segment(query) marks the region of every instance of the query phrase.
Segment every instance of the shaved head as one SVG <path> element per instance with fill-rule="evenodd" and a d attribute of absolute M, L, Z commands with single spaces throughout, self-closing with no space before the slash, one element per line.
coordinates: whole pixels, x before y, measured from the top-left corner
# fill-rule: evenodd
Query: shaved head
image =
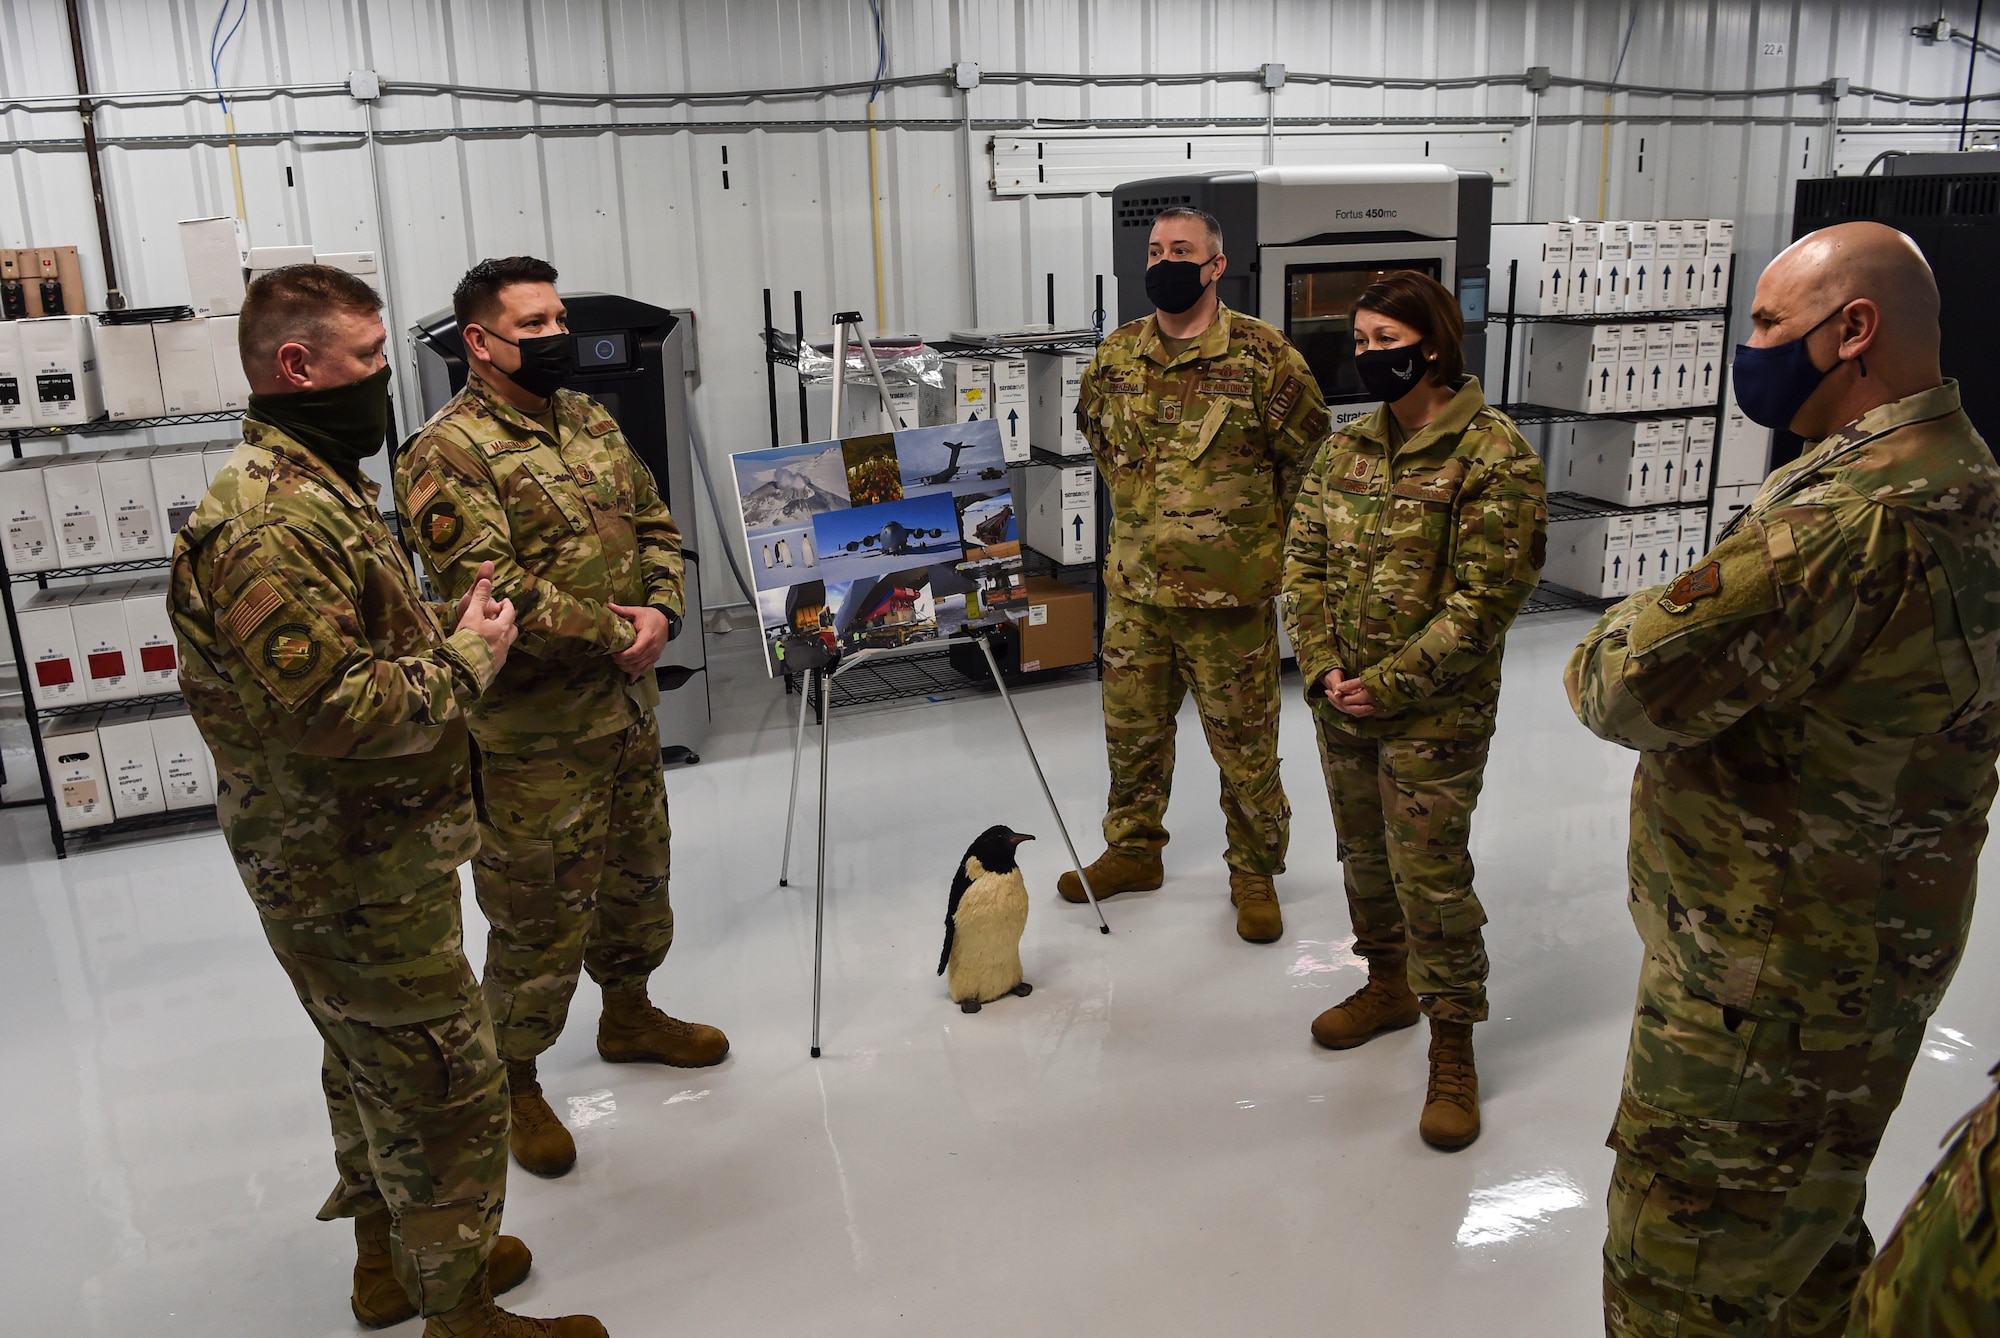
<path fill-rule="evenodd" d="M 1872 408 L 1939 385 L 1939 294 L 1935 278 L 1919 247 L 1908 236 L 1879 222 L 1857 221 L 1826 227 L 1797 240 L 1770 263 L 1758 282 L 1752 314 L 1752 347 L 1771 347 L 1803 339 L 1815 366 L 1828 369 L 1826 378 L 1791 427 L 1809 439 L 1825 435 Z"/>

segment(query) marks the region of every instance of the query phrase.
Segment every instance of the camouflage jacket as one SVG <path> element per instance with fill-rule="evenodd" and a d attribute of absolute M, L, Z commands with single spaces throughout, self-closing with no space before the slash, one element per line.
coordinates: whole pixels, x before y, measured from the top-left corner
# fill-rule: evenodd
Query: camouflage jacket
<path fill-rule="evenodd" d="M 1547 514 L 1541 461 L 1507 417 L 1486 404 L 1476 378 L 1468 378 L 1435 421 L 1391 452 L 1387 406 L 1340 429 L 1309 471 L 1292 517 L 1287 541 L 1282 606 L 1309 701 L 1336 727 L 1360 737 L 1482 738 L 1491 735 L 1496 717 L 1505 633 L 1535 587 L 1545 555 Z M 1362 678 L 1381 709 L 1362 719 L 1339 714 L 1325 702 L 1320 682 L 1332 668 Z"/>
<path fill-rule="evenodd" d="M 1330 422 L 1319 387 L 1303 358 L 1274 327 L 1223 307 L 1199 340 L 1170 360 L 1152 316 L 1120 327 L 1104 340 L 1082 379 L 1077 416 L 1111 494 L 1111 532 L 1105 564 L 1106 584 L 1122 597 L 1144 604 L 1199 608 L 1242 607 L 1269 600 L 1277 594 L 1285 526 L 1304 469 L 1321 447 Z"/>
<path fill-rule="evenodd" d="M 452 610 L 422 601 L 409 558 L 376 510 L 377 484 L 355 486 L 274 427 L 246 419 L 243 442 L 176 539 L 168 605 L 179 643 L 181 687 L 216 761 L 218 816 L 242 877 L 261 913 L 279 919 L 319 916 L 400 896 L 453 871 L 477 849 L 464 708 L 494 679 L 493 659 L 483 639 L 472 631 L 443 632 Z"/>
<path fill-rule="evenodd" d="M 1572 655 L 1565 680 L 1578 717 L 1601 737 L 1639 750 L 1629 856 L 1631 909 L 1645 945 L 1693 994 L 1752 1015 L 1798 1023 L 1806 1049 L 1921 1021 L 1934 1010 L 1957 964 L 1966 934 L 2000 746 L 2000 471 L 1960 408 L 1956 382 L 1872 410 L 1774 475 L 1710 553 L 1669 587 L 1637 594 L 1607 612 Z"/>
<path fill-rule="evenodd" d="M 632 682 L 611 657 L 631 644 L 635 633 L 608 605 L 655 606 L 678 617 L 683 609 L 683 563 L 680 534 L 649 473 L 605 408 L 583 394 L 559 389 L 553 398 L 557 438 L 473 379 L 421 429 L 396 462 L 396 493 L 406 531 L 439 589 L 455 599 L 469 588 L 482 561 L 495 562 L 494 595 L 514 600 L 521 632 L 497 681 L 471 712 L 472 733 L 482 747 L 508 753 L 530 752 L 621 731 L 658 705 L 659 691 L 651 672 Z"/>

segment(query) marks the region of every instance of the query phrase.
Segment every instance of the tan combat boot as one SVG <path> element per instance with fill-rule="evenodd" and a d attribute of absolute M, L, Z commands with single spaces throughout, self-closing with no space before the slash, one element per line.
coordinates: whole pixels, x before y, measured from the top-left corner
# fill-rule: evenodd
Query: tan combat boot
<path fill-rule="evenodd" d="M 1358 1046 L 1380 1033 L 1412 1026 L 1421 1015 L 1418 999 L 1408 987 L 1404 962 L 1370 960 L 1368 983 L 1344 1001 L 1322 1012 L 1311 1025 L 1312 1035 L 1320 1045 L 1337 1050 Z"/>
<path fill-rule="evenodd" d="M 1464 1147 L 1476 1139 L 1480 1131 L 1480 1115 L 1472 1039 L 1473 1024 L 1445 1022 L 1431 1020 L 1430 1079 L 1419 1128 L 1422 1139 L 1433 1147 L 1449 1150 Z"/>
<path fill-rule="evenodd" d="M 1085 869 L 1091 891 L 1099 901 L 1124 892 L 1160 889 L 1164 881 L 1163 862 L 1158 851 L 1130 851 L 1111 848 Z M 1074 903 L 1084 903 L 1089 899 L 1075 871 L 1061 874 L 1057 889 L 1064 900 Z"/>
<path fill-rule="evenodd" d="M 1230 875 L 1231 901 L 1237 910 L 1237 934 L 1247 942 L 1268 943 L 1276 940 L 1283 934 L 1283 922 L 1272 878 L 1264 875 L 1232 871 Z"/>
<path fill-rule="evenodd" d="M 415 1317 L 417 1308 L 394 1275 L 390 1249 L 391 1213 L 383 1210 L 358 1216 L 354 1220 L 357 1254 L 353 1275 L 352 1311 L 359 1323 L 368 1328 L 383 1328 Z M 511 1290 L 528 1276 L 533 1256 L 521 1240 L 503 1234 L 496 1239 L 486 1266 L 491 1289 L 496 1294 Z"/>
<path fill-rule="evenodd" d="M 482 1271 L 459 1304 L 446 1312 L 428 1316 L 422 1338 L 609 1338 L 605 1328 L 595 1317 L 576 1315 L 549 1319 L 531 1318 L 506 1312 L 493 1302 L 486 1271 Z"/>
<path fill-rule="evenodd" d="M 560 1177 L 575 1165 L 576 1149 L 573 1137 L 548 1105 L 536 1076 L 536 1060 L 529 1059 L 507 1063 L 510 1094 L 509 1147 L 516 1162 L 531 1173 L 546 1177 Z"/>
<path fill-rule="evenodd" d="M 644 984 L 635 987 L 604 990 L 597 1045 L 600 1056 L 608 1062 L 619 1063 L 650 1061 L 683 1068 L 707 1067 L 720 1062 L 730 1050 L 727 1036 L 716 1027 L 676 1020 L 649 1002 Z"/>

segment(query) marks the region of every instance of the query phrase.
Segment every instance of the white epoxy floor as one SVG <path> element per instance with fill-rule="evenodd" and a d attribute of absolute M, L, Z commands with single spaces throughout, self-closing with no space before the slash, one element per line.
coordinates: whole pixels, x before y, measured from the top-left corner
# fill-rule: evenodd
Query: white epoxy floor
<path fill-rule="evenodd" d="M 505 1226 L 536 1250 L 535 1273 L 512 1299 L 530 1313 L 591 1309 L 617 1334 L 936 1334 L 1551 1335 L 1595 1332 L 1606 1149 L 1639 953 L 1621 891 L 1630 757 L 1585 735 L 1563 702 L 1559 667 L 1587 619 L 1561 615 L 1526 621 L 1512 637 L 1502 725 L 1474 835 L 1493 967 L 1494 1020 L 1478 1032 L 1487 1132 L 1456 1156 L 1426 1150 L 1414 1131 L 1426 1073 L 1422 1027 L 1338 1055 L 1313 1047 L 1311 1017 L 1359 984 L 1306 711 L 1288 678 L 1283 750 L 1296 819 L 1281 943 L 1251 947 L 1232 934 L 1213 770 L 1188 713 L 1165 889 L 1108 902 L 1112 937 L 1054 895 L 1063 852 L 995 697 L 872 710 L 836 720 L 824 1059 L 807 1058 L 812 921 L 809 871 L 776 886 L 794 700 L 759 679 L 748 634 L 718 640 L 717 729 L 699 766 L 671 773 L 679 942 L 655 985 L 669 1009 L 728 1029 L 736 1049 L 721 1067 L 693 1073 L 600 1064 L 593 1049 L 597 994 L 587 983 L 542 1079 L 579 1138 L 579 1169 L 559 1182 L 514 1173 Z M 266 946 L 214 832 L 52 859 L 37 811 L 0 817 L 0 1198 L 0 1285 L 9 1333 L 347 1335 L 348 1231 L 312 1218 L 333 1180 L 313 1035 Z M 1886 1230 L 2000 1050 L 2000 948 L 1985 915 L 1875 1169 L 1872 1220 Z M 1034 901 L 1024 952 L 1035 994 L 961 1016 L 934 974 L 948 880 L 969 838 L 996 820 L 1042 837 L 1024 850 Z M 1094 682 L 1024 692 L 1021 705 L 1086 858 L 1095 853 L 1105 773 Z M 483 937 L 468 894 L 474 965 Z"/>

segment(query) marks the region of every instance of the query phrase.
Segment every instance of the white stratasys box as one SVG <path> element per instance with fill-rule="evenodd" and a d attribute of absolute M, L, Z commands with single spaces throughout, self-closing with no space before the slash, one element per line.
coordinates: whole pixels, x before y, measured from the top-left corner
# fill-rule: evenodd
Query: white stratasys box
<path fill-rule="evenodd" d="M 1089 446 L 1076 420 L 1081 378 L 1094 356 L 1089 352 L 1030 352 L 1027 356 L 1030 404 L 1030 445 L 1060 455 L 1077 457 L 1089 455 Z"/>
<path fill-rule="evenodd" d="M 86 587 L 70 605 L 71 620 L 86 679 L 86 699 L 93 702 L 117 701 L 141 695 L 137 658 L 124 608 L 124 598 L 132 583 L 129 578 Z"/>
<path fill-rule="evenodd" d="M 230 217 L 181 221 L 179 226 L 193 309 L 198 316 L 231 315 L 240 312 L 245 290 L 244 272 L 250 249 L 240 220 Z"/>
<path fill-rule="evenodd" d="M 166 811 L 166 806 L 150 721 L 151 708 L 143 705 L 105 708 L 97 728 L 102 767 L 107 779 L 115 817 L 122 820 Z"/>
<path fill-rule="evenodd" d="M 64 568 L 87 567 L 113 561 L 108 519 L 94 455 L 55 457 L 41 470 L 57 535 L 60 564 Z"/>
<path fill-rule="evenodd" d="M 985 420 L 991 416 L 992 376 L 990 365 L 982 359 L 953 357 L 940 360 L 941 385 L 934 386 L 925 381 L 920 388 L 920 423 L 924 426 L 942 426 L 962 422 Z"/>
<path fill-rule="evenodd" d="M 17 574 L 49 570 L 59 567 L 57 532 L 42 471 L 53 457 L 32 457 L 0 461 L 0 526 L 4 526 L 5 559 L 8 572 Z"/>
<path fill-rule="evenodd" d="M 168 415 L 186 415 L 221 412 L 223 406 L 217 381 L 215 352 L 207 321 L 197 317 L 193 320 L 157 323 L 154 329 L 163 395 Z"/>
<path fill-rule="evenodd" d="M 86 699 L 86 676 L 78 649 L 69 607 L 79 590 L 72 588 L 38 590 L 18 611 L 18 626 L 26 659 L 27 678 L 36 706 L 45 709 L 82 704 Z"/>
<path fill-rule="evenodd" d="M 0 429 L 32 426 L 33 377 L 28 374 L 21 345 L 18 321 L 0 321 Z"/>
<path fill-rule="evenodd" d="M 143 446 L 106 451 L 97 456 L 100 491 L 104 500 L 111 561 L 124 562 L 167 556 L 169 539 L 162 522 L 151 465 L 155 447 Z"/>
<path fill-rule="evenodd" d="M 111 824 L 115 815 L 97 732 L 98 712 L 90 711 L 49 721 L 43 729 L 42 745 L 57 803 L 59 825 L 67 831 Z"/>
<path fill-rule="evenodd" d="M 991 416 L 1000 423 L 1004 457 L 1007 464 L 1023 463 L 1028 460 L 1031 429 L 1030 418 L 1031 414 L 1028 365 L 1025 357 L 996 356 L 988 359 L 991 382 Z"/>
<path fill-rule="evenodd" d="M 173 810 L 204 807 L 216 803 L 216 788 L 212 757 L 188 709 L 182 704 L 162 704 L 153 708 L 150 723 L 166 808 Z"/>
<path fill-rule="evenodd" d="M 29 402 L 31 423 L 36 426 L 70 426 L 91 422 L 103 416 L 104 406 L 96 362 L 91 318 L 86 316 L 60 316 L 18 320 L 13 323 L 18 330 L 25 373 L 23 392 Z"/>
<path fill-rule="evenodd" d="M 149 462 L 167 543 L 183 527 L 206 493 L 209 480 L 204 454 L 207 447 L 197 444 L 157 447 Z"/>
<path fill-rule="evenodd" d="M 136 655 L 140 696 L 178 691 L 178 646 L 167 605 L 169 573 L 160 572 L 133 579 L 124 597 L 124 610 L 130 641 Z"/>
<path fill-rule="evenodd" d="M 1688 443 L 1684 455 L 1678 500 L 1688 503 L 1705 501 L 1709 494 L 1715 468 L 1714 453 L 1716 438 L 1716 421 L 1713 417 L 1703 416 L 1688 420 Z"/>
<path fill-rule="evenodd" d="M 94 333 L 102 391 L 108 418 L 116 420 L 158 417 L 165 414 L 152 322 L 100 323 Z"/>
<path fill-rule="evenodd" d="M 207 323 L 220 409 L 227 412 L 246 410 L 250 388 L 242 363 L 238 340 L 239 316 L 220 316 L 210 318 Z"/>
<path fill-rule="evenodd" d="M 1568 222 L 1496 223 L 1490 233 L 1491 312 L 1507 312 L 1511 277 L 1514 314 L 1533 316 L 1565 315 L 1573 312 L 1569 269 L 1574 243 L 1573 227 Z"/>

